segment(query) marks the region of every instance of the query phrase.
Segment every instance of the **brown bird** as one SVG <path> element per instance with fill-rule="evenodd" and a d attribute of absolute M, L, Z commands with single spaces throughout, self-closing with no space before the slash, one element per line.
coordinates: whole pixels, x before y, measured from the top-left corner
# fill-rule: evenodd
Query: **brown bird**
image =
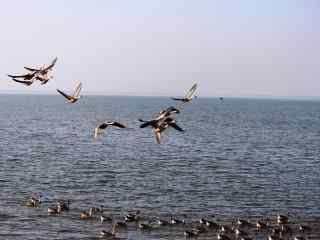
<path fill-rule="evenodd" d="M 185 103 L 189 102 L 193 100 L 193 98 L 197 98 L 196 97 L 194 94 L 197 88 L 197 83 L 195 83 L 189 90 L 186 95 L 182 98 L 171 98 L 171 99 L 176 101 L 180 101 L 184 103 Z"/>
<path fill-rule="evenodd" d="M 115 126 L 119 128 L 125 128 L 127 127 L 123 125 L 118 122 L 112 121 L 107 121 L 105 122 L 104 122 L 98 125 L 97 126 L 94 130 L 94 141 L 97 137 L 99 133 L 100 135 L 102 131 L 103 130 L 110 126 Z"/>
<path fill-rule="evenodd" d="M 69 103 L 74 103 L 78 101 L 80 97 L 80 92 L 82 88 L 82 83 L 79 83 L 76 88 L 73 94 L 71 95 L 69 95 L 58 89 L 57 90 L 59 93 L 67 99 Z"/>
<path fill-rule="evenodd" d="M 161 133 L 169 127 L 172 127 L 178 131 L 183 132 L 185 131 L 177 125 L 175 120 L 169 117 L 164 117 L 164 118 L 147 121 L 145 121 L 141 119 L 138 120 L 141 122 L 143 122 L 144 123 L 140 125 L 140 128 L 151 127 L 153 128 L 153 131 L 155 135 L 158 144 L 159 143 L 160 145 L 161 141 Z"/>

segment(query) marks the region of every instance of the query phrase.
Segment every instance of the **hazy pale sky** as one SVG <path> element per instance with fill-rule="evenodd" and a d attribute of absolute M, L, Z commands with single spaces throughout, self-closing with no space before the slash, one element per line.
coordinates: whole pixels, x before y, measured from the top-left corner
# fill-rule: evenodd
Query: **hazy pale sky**
<path fill-rule="evenodd" d="M 0 47 L 0 91 L 16 90 L 25 92 L 36 91 L 54 91 L 57 87 L 67 91 L 73 89 L 77 81 L 82 81 L 86 92 L 100 92 L 108 94 L 162 95 L 182 95 L 195 82 L 199 82 L 199 96 L 320 96 L 320 0 L 198 0 L 92 0 L 88 1 L 64 0 L 45 1 L 41 0 L 33 0 L 25 1 L 11 0 L 1 2 L 0 15 L 1 42 Z M 55 78 L 42 87 L 38 82 L 28 88 L 12 81 L 5 74 L 24 74 L 24 66 L 40 66 L 45 63 L 50 63 L 55 56 L 59 58 L 53 73 Z"/>

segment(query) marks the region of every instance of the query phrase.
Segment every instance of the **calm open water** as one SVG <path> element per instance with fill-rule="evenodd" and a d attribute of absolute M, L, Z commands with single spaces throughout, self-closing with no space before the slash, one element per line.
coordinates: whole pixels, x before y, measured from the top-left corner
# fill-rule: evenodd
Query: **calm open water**
<path fill-rule="evenodd" d="M 156 143 L 151 129 L 139 129 L 138 118 L 149 119 L 162 108 L 176 103 L 166 98 L 85 96 L 75 104 L 67 104 L 61 96 L 25 95 L 0 95 L 0 239 L 94 239 L 100 230 L 109 228 L 111 224 L 102 225 L 95 221 L 79 221 L 79 212 L 91 206 L 103 205 L 118 219 L 129 210 L 140 209 L 146 219 L 162 217 L 187 215 L 189 220 L 214 214 L 221 218 L 273 216 L 279 211 L 304 221 L 319 222 L 320 216 L 320 102 L 267 100 L 226 99 L 222 102 L 216 99 L 199 98 L 190 104 L 186 104 L 177 118 L 178 124 L 187 132 L 181 133 L 171 129 L 164 134 L 161 146 Z M 120 232 L 120 237 L 132 239 L 183 239 L 183 230 L 164 229 L 139 233 L 134 228 Z M 96 124 L 105 120 L 116 120 L 128 126 L 128 130 L 111 128 L 93 144 L 92 131 Z M 71 211 L 56 217 L 47 216 L 47 208 L 60 198 L 72 200 Z M 42 208 L 27 208 L 23 206 L 26 198 L 32 194 L 43 194 L 43 204 Z"/>

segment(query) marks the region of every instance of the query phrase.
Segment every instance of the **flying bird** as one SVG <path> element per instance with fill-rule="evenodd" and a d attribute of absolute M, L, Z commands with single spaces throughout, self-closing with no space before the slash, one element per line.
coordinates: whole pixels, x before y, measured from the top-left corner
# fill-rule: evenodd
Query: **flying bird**
<path fill-rule="evenodd" d="M 28 86 L 31 86 L 29 85 L 33 84 L 34 80 L 33 79 L 29 80 L 19 80 L 13 77 L 12 76 L 12 80 L 16 82 L 24 84 Z"/>
<path fill-rule="evenodd" d="M 52 70 L 55 65 L 57 61 L 57 56 L 51 63 L 51 64 L 47 66 L 43 66 L 43 67 L 36 69 L 38 68 L 23 67 L 27 70 L 33 72 L 40 73 L 41 75 L 45 75 L 50 71 Z"/>
<path fill-rule="evenodd" d="M 13 81 L 24 84 L 28 86 L 30 86 L 35 80 L 36 74 L 34 71 L 33 73 L 29 73 L 22 75 L 14 75 L 8 74 L 8 75 Z M 24 80 L 19 80 L 22 79 Z"/>
<path fill-rule="evenodd" d="M 171 127 L 178 131 L 183 132 L 185 131 L 180 127 L 177 125 L 175 120 L 169 117 L 167 117 L 157 120 L 156 119 L 154 120 L 147 121 L 140 119 L 139 120 L 140 122 L 144 122 L 140 125 L 140 128 L 152 127 L 154 133 L 156 138 L 157 143 L 161 144 L 161 133 L 169 127 Z"/>
<path fill-rule="evenodd" d="M 79 83 L 76 88 L 73 94 L 71 95 L 69 95 L 58 89 L 57 88 L 57 92 L 58 92 L 67 99 L 69 103 L 74 103 L 78 101 L 80 97 L 80 92 L 82 88 L 82 83 Z"/>
<path fill-rule="evenodd" d="M 51 71 L 55 65 L 57 61 L 57 56 L 51 63 L 50 65 L 46 66 L 44 66 L 38 69 L 36 68 L 24 67 L 25 69 L 34 73 L 35 75 L 36 73 L 36 80 L 38 80 L 42 83 L 40 84 L 43 85 L 47 83 L 51 78 L 53 78 L 52 76 L 48 76 L 49 71 Z"/>
<path fill-rule="evenodd" d="M 102 134 L 102 130 L 103 130 L 110 126 L 114 126 L 120 128 L 125 128 L 127 127 L 123 125 L 118 122 L 111 121 L 107 121 L 105 122 L 104 122 L 98 125 L 94 130 L 94 141 L 101 132 Z"/>
<path fill-rule="evenodd" d="M 193 100 L 193 98 L 197 98 L 196 97 L 194 94 L 197 88 L 197 83 L 195 83 L 189 90 L 186 95 L 182 98 L 171 98 L 171 99 L 176 101 L 180 101 L 184 103 L 185 103 L 189 102 Z"/>

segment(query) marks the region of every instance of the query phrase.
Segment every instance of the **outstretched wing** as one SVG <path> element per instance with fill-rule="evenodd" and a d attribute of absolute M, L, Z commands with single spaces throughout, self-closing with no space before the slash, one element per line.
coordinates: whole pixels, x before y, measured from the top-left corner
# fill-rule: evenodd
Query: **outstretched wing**
<path fill-rule="evenodd" d="M 20 83 L 22 83 L 29 86 L 30 85 L 34 82 L 33 81 L 27 80 L 19 80 L 15 78 L 12 78 L 13 81 Z"/>
<path fill-rule="evenodd" d="M 56 57 L 49 66 L 43 69 L 43 71 L 48 71 L 52 69 L 56 63 L 57 61 L 57 57 Z"/>
<path fill-rule="evenodd" d="M 121 128 L 125 128 L 127 127 L 122 124 L 118 122 L 111 122 L 110 125 L 115 126 Z"/>
<path fill-rule="evenodd" d="M 57 88 L 57 92 L 58 92 L 67 99 L 69 100 L 72 98 L 70 96 L 58 89 Z"/>
<path fill-rule="evenodd" d="M 73 94 L 74 97 L 79 97 L 80 92 L 82 88 L 82 83 L 80 82 L 77 86 Z"/>
<path fill-rule="evenodd" d="M 173 123 L 169 123 L 169 127 L 170 126 L 177 130 L 181 132 L 183 132 L 185 131 L 176 124 L 177 123 L 171 122 Z"/>
<path fill-rule="evenodd" d="M 31 68 L 27 67 L 23 67 L 27 70 L 33 72 L 38 72 L 41 70 L 39 69 Z"/>
<path fill-rule="evenodd" d="M 190 89 L 185 96 L 185 98 L 191 98 L 194 94 L 197 88 L 197 83 L 195 83 Z"/>
<path fill-rule="evenodd" d="M 171 98 L 172 100 L 179 101 L 183 101 L 185 99 L 181 98 Z"/>
<path fill-rule="evenodd" d="M 29 75 L 31 74 L 17 75 L 12 75 L 8 74 L 9 77 L 14 78 L 23 78 L 31 76 Z"/>

